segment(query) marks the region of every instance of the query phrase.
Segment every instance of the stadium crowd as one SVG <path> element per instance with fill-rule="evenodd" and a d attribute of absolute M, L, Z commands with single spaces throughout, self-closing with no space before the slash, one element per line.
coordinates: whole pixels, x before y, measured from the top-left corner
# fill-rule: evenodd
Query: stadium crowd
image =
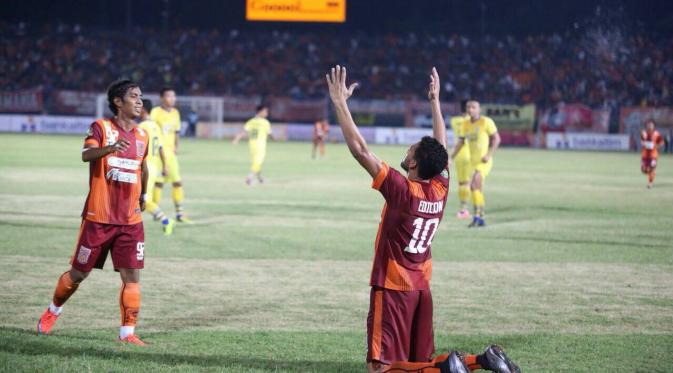
<path fill-rule="evenodd" d="M 174 86 L 181 94 L 263 94 L 304 98 L 325 97 L 324 74 L 328 66 L 338 62 L 349 67 L 350 75 L 362 84 L 361 98 L 404 98 L 423 94 L 427 81 L 428 67 L 436 65 L 443 75 L 443 92 L 450 100 L 473 96 L 489 102 L 552 104 L 559 101 L 584 103 L 593 107 L 627 105 L 673 105 L 673 97 L 669 88 L 673 83 L 673 60 L 664 56 L 673 55 L 673 38 L 625 37 L 618 33 L 596 30 L 520 38 L 505 35 L 474 37 L 455 35 L 404 33 L 394 34 L 337 33 L 329 30 L 309 33 L 298 31 L 218 31 L 174 30 L 168 33 L 140 28 L 130 32 L 115 32 L 102 29 L 86 29 L 78 25 L 1 23 L 0 85 L 7 90 L 42 86 L 46 89 L 75 89 L 85 91 L 99 91 L 117 77 L 125 76 L 141 82 L 149 89 L 156 90 L 165 85 Z"/>

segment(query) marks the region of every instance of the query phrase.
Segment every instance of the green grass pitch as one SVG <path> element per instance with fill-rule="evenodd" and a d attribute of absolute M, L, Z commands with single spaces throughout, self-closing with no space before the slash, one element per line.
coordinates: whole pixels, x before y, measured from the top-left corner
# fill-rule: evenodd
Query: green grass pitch
<path fill-rule="evenodd" d="M 243 182 L 248 169 L 247 146 L 213 141 L 183 140 L 179 155 L 188 212 L 197 224 L 177 227 L 173 236 L 164 238 L 158 225 L 146 214 L 146 268 L 142 273 L 143 304 L 137 331 L 151 345 L 141 348 L 117 344 L 119 278 L 110 267 L 92 274 L 67 304 L 51 336 L 35 336 L 35 322 L 48 303 L 58 276 L 67 269 L 79 225 L 79 215 L 86 195 L 88 166 L 80 161 L 81 137 L 1 134 L 0 143 L 0 371 L 224 371 L 365 372 L 365 324 L 369 292 L 368 282 L 375 236 L 383 200 L 342 144 L 329 144 L 326 160 L 310 160 L 310 143 L 271 143 L 264 170 L 267 184 L 248 188 Z M 457 198 L 454 180 L 445 216 L 433 243 L 434 273 L 432 282 L 435 307 L 434 323 L 438 353 L 453 348 L 478 353 L 489 343 L 500 343 L 525 372 L 670 372 L 673 353 L 673 157 L 661 156 L 655 188 L 647 191 L 645 177 L 639 173 L 639 154 L 632 153 L 561 152 L 507 148 L 499 150 L 485 188 L 488 228 L 468 231 L 465 221 L 456 220 Z M 373 146 L 374 152 L 395 167 L 407 149 L 394 146 Z M 166 190 L 161 206 L 173 215 L 170 191 Z"/>

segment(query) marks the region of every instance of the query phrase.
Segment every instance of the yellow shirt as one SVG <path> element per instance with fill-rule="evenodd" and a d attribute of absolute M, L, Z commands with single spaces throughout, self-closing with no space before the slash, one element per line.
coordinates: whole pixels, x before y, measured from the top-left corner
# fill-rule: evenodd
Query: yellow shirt
<path fill-rule="evenodd" d="M 454 137 L 454 142 L 457 141 L 460 136 L 463 121 L 469 120 L 469 116 L 465 115 L 460 116 L 455 116 L 451 117 L 450 123 L 451 127 Z M 469 153 L 468 146 L 464 145 L 458 153 L 455 158 L 458 159 L 463 158 L 469 162 Z"/>
<path fill-rule="evenodd" d="M 255 146 L 259 148 L 262 148 L 266 146 L 268 136 L 271 132 L 271 127 L 270 123 L 267 119 L 259 117 L 253 117 L 245 123 L 244 129 L 247 131 L 249 139 L 250 146 Z"/>
<path fill-rule="evenodd" d="M 163 139 L 161 130 L 158 124 L 151 120 L 145 120 L 139 124 L 139 127 L 147 133 L 148 137 L 148 149 L 147 162 L 159 165 L 161 161 L 159 154 L 159 150 L 163 145 Z"/>
<path fill-rule="evenodd" d="M 178 110 L 174 108 L 169 112 L 159 106 L 152 109 L 150 115 L 150 119 L 158 124 L 162 131 L 163 135 L 163 143 L 164 151 L 166 156 L 173 155 L 175 151 L 175 147 L 176 133 L 180 132 L 181 126 L 180 115 Z"/>
<path fill-rule="evenodd" d="M 488 152 L 489 146 L 489 137 L 497 132 L 497 128 L 492 119 L 484 116 L 481 116 L 477 121 L 473 121 L 469 118 L 463 121 L 459 136 L 464 138 L 469 148 L 471 160 L 473 164 L 477 163 L 481 163 L 481 158 Z"/>

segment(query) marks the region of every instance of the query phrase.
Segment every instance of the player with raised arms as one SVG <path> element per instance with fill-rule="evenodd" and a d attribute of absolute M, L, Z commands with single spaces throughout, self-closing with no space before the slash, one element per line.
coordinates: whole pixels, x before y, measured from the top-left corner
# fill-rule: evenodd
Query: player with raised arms
<path fill-rule="evenodd" d="M 652 188 L 656 173 L 656 169 L 659 149 L 664 145 L 664 140 L 660 133 L 655 128 L 655 121 L 652 119 L 648 119 L 645 123 L 645 128 L 641 133 L 641 144 L 642 148 L 641 159 L 641 172 L 649 177 L 647 187 L 648 189 Z"/>
<path fill-rule="evenodd" d="M 484 354 L 464 356 L 456 351 L 431 359 L 434 352 L 433 309 L 430 281 L 432 272 L 431 243 L 442 217 L 448 193 L 449 181 L 445 123 L 442 118 L 439 100 L 439 76 L 433 67 L 429 95 L 433 118 L 433 137 L 426 136 L 409 148 L 400 166 L 407 172 L 407 177 L 380 160 L 369 148 L 354 122 L 347 103 L 358 84 L 346 85 L 346 68 L 338 65 L 325 76 L 338 121 L 351 154 L 373 179 L 372 187 L 381 193 L 385 201 L 375 245 L 374 260 L 370 281 L 370 305 L 367 320 L 367 366 L 369 372 L 401 371 L 468 372 L 471 364 L 474 369 L 483 368 L 501 372 L 517 372 L 511 369 L 498 369 L 511 363 L 498 346 L 489 346 Z"/>
<path fill-rule="evenodd" d="M 82 161 L 89 162 L 89 180 L 90 190 L 83 209 L 80 231 L 71 261 L 71 268 L 60 276 L 50 305 L 40 318 L 37 325 L 38 334 L 49 334 L 61 312 L 64 304 L 94 268 L 102 269 L 107 257 L 110 252 L 115 271 L 119 272 L 122 282 L 119 298 L 121 316 L 120 341 L 142 346 L 144 342 L 135 335 L 135 327 L 140 308 L 141 297 L 140 288 L 140 271 L 144 266 L 144 232 L 141 213 L 144 209 L 148 170 L 146 162 L 149 140 L 146 132 L 137 127 L 135 120 L 141 113 L 143 107 L 141 90 L 137 84 L 129 80 L 119 80 L 110 86 L 107 93 L 109 108 L 115 116 L 96 120 L 90 127 L 82 151 Z"/>

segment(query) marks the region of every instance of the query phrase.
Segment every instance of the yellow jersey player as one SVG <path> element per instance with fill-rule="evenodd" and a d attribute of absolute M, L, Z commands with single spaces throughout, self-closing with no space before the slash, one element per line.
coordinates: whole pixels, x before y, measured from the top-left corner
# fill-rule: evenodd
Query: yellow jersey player
<path fill-rule="evenodd" d="M 267 105 L 259 105 L 256 110 L 256 115 L 245 123 L 243 130 L 236 135 L 232 141 L 234 145 L 238 144 L 241 139 L 247 135 L 249 142 L 249 147 L 251 159 L 251 170 L 246 180 L 246 185 L 252 185 L 256 179 L 260 183 L 265 183 L 261 175 L 261 169 L 266 155 L 267 137 L 273 138 L 270 123 L 267 118 L 269 114 Z"/>
<path fill-rule="evenodd" d="M 161 128 L 153 121 L 149 117 L 149 113 L 152 109 L 152 102 L 148 99 L 143 99 L 143 109 L 140 118 L 141 122 L 138 127 L 145 131 L 149 140 L 148 147 L 147 164 L 149 172 L 147 186 L 147 194 L 149 195 L 153 192 L 157 177 L 165 176 L 167 173 L 165 160 L 165 156 L 163 150 L 163 138 Z M 153 199 L 145 197 L 147 210 L 151 213 L 155 220 L 161 221 L 164 232 L 167 236 L 172 233 L 175 222 L 167 217 L 157 203 Z"/>
<path fill-rule="evenodd" d="M 454 160 L 459 187 L 458 188 L 458 195 L 460 203 L 460 209 L 456 216 L 460 219 L 466 219 L 471 216 L 467 207 L 468 201 L 470 197 L 470 182 L 473 172 L 470 159 L 470 153 L 468 147 L 464 146 L 457 154 Z M 463 121 L 470 117 L 466 114 L 466 108 L 467 100 L 462 100 L 460 104 L 461 110 L 461 115 L 451 117 L 451 122 L 450 122 L 454 137 L 454 144 L 457 140 L 462 126 Z"/>
<path fill-rule="evenodd" d="M 179 134 L 181 127 L 180 113 L 175 106 L 176 102 L 176 92 L 171 88 L 162 88 L 160 92 L 161 106 L 152 109 L 150 115 L 150 119 L 158 124 L 162 130 L 163 138 L 163 148 L 165 159 L 166 175 L 157 177 L 153 194 L 153 201 L 158 205 L 160 202 L 164 183 L 172 183 L 173 189 L 172 195 L 176 211 L 176 218 L 177 222 L 190 223 L 192 222 L 185 216 L 183 204 L 184 196 L 178 162 L 177 153 L 179 138 Z"/>
<path fill-rule="evenodd" d="M 450 158 L 455 159 L 466 143 L 470 153 L 470 160 L 473 170 L 470 183 L 470 187 L 474 209 L 474 215 L 469 227 L 481 227 L 485 226 L 485 221 L 483 216 L 484 212 L 485 199 L 482 191 L 485 180 L 489 173 L 493 165 L 493 155 L 500 143 L 500 138 L 495 124 L 492 119 L 481 115 L 480 108 L 480 103 L 476 100 L 472 99 L 467 101 L 466 107 L 469 118 L 463 121 L 457 142 Z"/>

